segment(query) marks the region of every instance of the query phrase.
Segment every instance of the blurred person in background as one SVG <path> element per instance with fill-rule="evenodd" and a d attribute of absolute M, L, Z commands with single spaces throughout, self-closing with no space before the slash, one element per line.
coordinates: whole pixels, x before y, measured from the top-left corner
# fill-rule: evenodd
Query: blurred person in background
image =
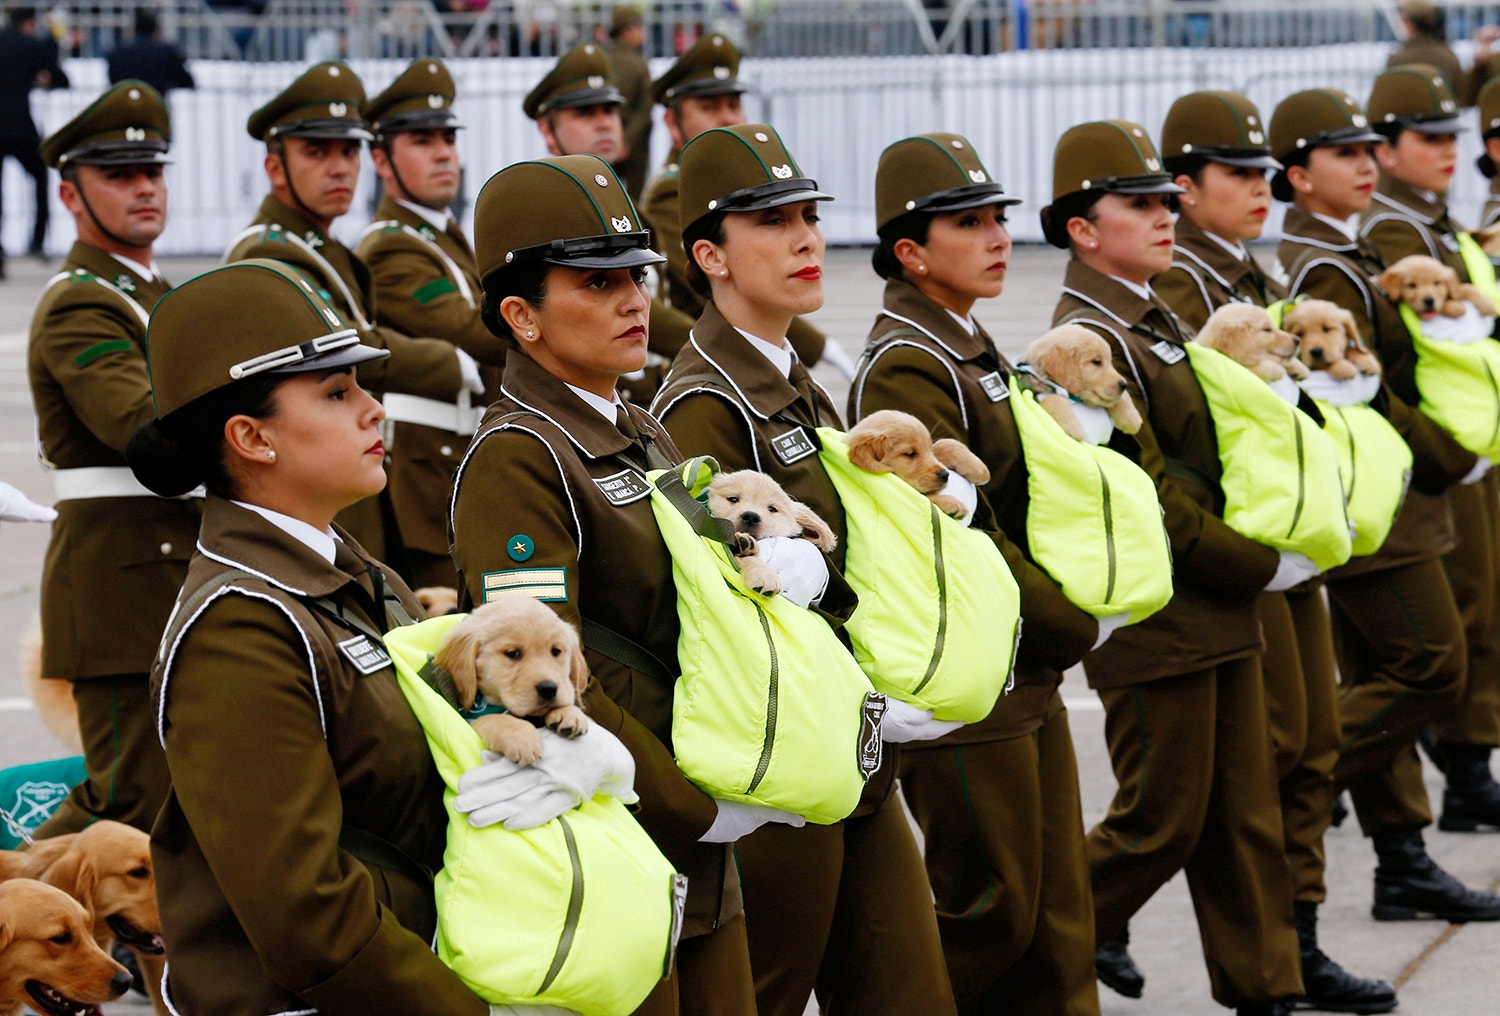
<path fill-rule="evenodd" d="M 47 170 L 38 153 L 40 137 L 31 116 L 29 94 L 33 88 L 57 89 L 69 87 L 69 79 L 58 63 L 58 46 L 51 36 L 37 36 L 35 10 L 29 7 L 13 7 L 0 35 L 0 166 L 6 156 L 16 159 L 33 179 L 35 199 L 33 229 L 28 251 L 33 256 L 42 257 L 48 221 Z M 0 251 L 0 278 L 4 277 L 4 253 Z"/>
<path fill-rule="evenodd" d="M 653 101 L 651 74 L 642 52 L 646 35 L 642 12 L 639 7 L 626 5 L 614 8 L 606 51 L 614 70 L 616 85 L 626 100 L 620 110 L 628 154 L 616 167 L 633 201 L 639 201 L 645 186 L 649 167 Z"/>
<path fill-rule="evenodd" d="M 144 81 L 164 96 L 173 88 L 192 89 L 196 87 L 193 76 L 187 68 L 185 55 L 178 47 L 162 39 L 158 17 L 154 11 L 141 7 L 134 13 L 134 28 L 132 38 L 109 51 L 106 56 L 110 84 L 133 78 Z"/>
<path fill-rule="evenodd" d="M 1492 66 L 1490 47 L 1500 36 L 1500 26 L 1485 25 L 1476 32 L 1472 67 L 1466 72 L 1446 38 L 1446 13 L 1442 7 L 1427 0 L 1407 0 L 1400 5 L 1401 20 L 1406 33 L 1406 40 L 1388 59 L 1387 68 L 1417 64 L 1431 65 L 1438 69 L 1449 89 L 1465 108 L 1475 105 L 1480 89 L 1489 78 L 1500 71 L 1500 63 Z"/>

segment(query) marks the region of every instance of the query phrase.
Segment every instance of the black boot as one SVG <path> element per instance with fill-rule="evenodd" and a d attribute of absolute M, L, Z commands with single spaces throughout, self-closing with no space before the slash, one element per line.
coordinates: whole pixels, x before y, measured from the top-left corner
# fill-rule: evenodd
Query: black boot
<path fill-rule="evenodd" d="M 1144 976 L 1128 953 L 1129 935 L 1127 928 L 1104 940 L 1096 950 L 1095 961 L 1096 976 L 1105 985 L 1124 997 L 1135 999 L 1142 998 L 1144 986 Z"/>
<path fill-rule="evenodd" d="M 1331 811 L 1331 823 L 1334 828 L 1340 828 L 1349 815 L 1350 811 L 1344 793 L 1337 793 L 1334 798 Z"/>
<path fill-rule="evenodd" d="M 1490 769 L 1491 748 L 1484 745 L 1442 744 L 1442 751 L 1447 763 L 1447 784 L 1443 798 L 1443 809 L 1439 824 L 1440 830 L 1457 832 L 1500 831 L 1500 786 L 1494 779 Z"/>
<path fill-rule="evenodd" d="M 1500 920 L 1500 896 L 1468 888 L 1438 866 L 1427 854 L 1420 830 L 1379 833 L 1373 839 L 1378 859 L 1374 880 L 1374 901 L 1371 915 L 1377 920 L 1388 921 L 1434 919 L 1457 922 Z"/>
<path fill-rule="evenodd" d="M 1389 1012 L 1398 1005 L 1395 989 L 1385 981 L 1355 977 L 1321 951 L 1317 943 L 1317 903 L 1296 900 L 1294 916 L 1301 954 L 1301 969 L 1305 995 L 1297 1001 L 1296 1007 L 1328 1012 L 1371 1014 Z"/>

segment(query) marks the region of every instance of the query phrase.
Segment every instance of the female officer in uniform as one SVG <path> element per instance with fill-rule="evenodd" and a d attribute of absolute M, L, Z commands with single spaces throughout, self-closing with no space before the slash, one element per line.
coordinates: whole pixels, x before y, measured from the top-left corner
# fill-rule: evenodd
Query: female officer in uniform
<path fill-rule="evenodd" d="M 657 528 L 645 473 L 681 460 L 676 449 L 654 418 L 618 398 L 619 376 L 640 369 L 646 358 L 649 295 L 643 282 L 646 265 L 660 264 L 631 202 L 607 163 L 581 154 L 520 163 L 501 171 L 486 184 L 476 204 L 476 243 L 486 324 L 518 349 L 507 358 L 500 399 L 490 408 L 456 476 L 451 521 L 463 603 L 477 605 L 508 591 L 526 591 L 583 629 L 585 650 L 594 677 L 583 703 L 594 722 L 618 735 L 635 759 L 640 822 L 689 883 L 684 927 L 674 972 L 642 1006 L 642 1013 L 744 1016 L 756 1012 L 739 883 L 729 843 L 765 822 L 793 820 L 775 809 L 714 800 L 692 785 L 674 763 L 670 739 L 679 627 L 671 558 Z"/>
<path fill-rule="evenodd" d="M 1448 491 L 1485 475 L 1485 465 L 1418 409 L 1412 342 L 1394 305 L 1369 280 L 1383 268 L 1357 234 L 1357 218 L 1370 204 L 1377 174 L 1370 146 L 1378 139 L 1355 100 L 1335 89 L 1313 89 L 1292 94 L 1278 105 L 1271 122 L 1270 143 L 1284 169 L 1272 178 L 1273 195 L 1290 204 L 1277 254 L 1292 295 L 1330 300 L 1352 314 L 1361 337 L 1382 360 L 1384 385 L 1374 402 L 1411 447 L 1414 457 L 1412 483 L 1390 533 L 1378 553 L 1348 563 L 1330 574 L 1327 589 L 1339 653 L 1339 709 L 1343 740 L 1334 774 L 1338 786 L 1347 788 L 1364 832 L 1372 838 L 1378 859 L 1374 892 L 1376 913 L 1429 913 L 1451 920 L 1500 919 L 1500 897 L 1466 889 L 1427 857 L 1420 829 L 1432 821 L 1414 742 L 1419 731 L 1452 708 L 1462 691 L 1466 673 L 1464 629 L 1441 559 L 1455 544 Z"/>
<path fill-rule="evenodd" d="M 1049 1016 L 1099 1013 L 1093 967 L 1094 931 L 1074 749 L 1060 693 L 1061 673 L 1106 637 L 1115 621 L 1098 621 L 1069 602 L 1051 578 L 1025 558 L 1027 474 L 1005 383 L 1012 369 L 970 312 L 977 300 L 1000 295 L 1010 250 L 1004 210 L 1018 200 L 1002 194 L 965 137 L 932 133 L 896 142 L 881 157 L 876 178 L 878 245 L 873 267 L 886 281 L 884 302 L 850 395 L 851 421 L 887 408 L 913 413 L 937 436 L 960 440 L 984 460 L 992 477 L 984 492 L 1000 519 L 994 535 L 1021 585 L 1023 628 L 1013 687 L 986 719 L 935 741 L 902 750 L 901 788 L 922 830 L 949 974 L 962 1013 L 1013 1011 Z"/>
<path fill-rule="evenodd" d="M 767 473 L 826 520 L 837 535 L 834 564 L 841 564 L 846 531 L 843 507 L 814 447 L 816 426 L 842 427 L 836 408 L 789 347 L 785 335 L 794 317 L 821 308 L 823 239 L 817 226 L 816 201 L 829 199 L 804 177 L 774 129 L 762 123 L 707 130 L 687 143 L 680 158 L 681 222 L 690 279 L 709 299 L 653 406 L 685 455 L 712 455 L 725 470 L 754 469 Z M 767 827 L 738 844 L 758 1007 L 763 1016 L 801 1015 L 813 990 L 831 1011 L 867 1014 L 953 1011 L 926 875 L 912 834 L 891 789 L 896 771 L 890 758 L 868 783 L 862 804 L 849 819 L 831 826 Z M 890 699 L 883 726 L 887 737 L 933 737 L 952 728 L 905 704 Z M 821 607 L 834 610 L 831 593 Z"/>
<path fill-rule="evenodd" d="M 1355 978 L 1317 948 L 1316 911 L 1326 896 L 1323 838 L 1332 817 L 1333 772 L 1341 742 L 1332 633 L 1321 583 L 1311 582 L 1283 592 L 1262 592 L 1256 602 L 1266 646 L 1261 662 L 1277 774 L 1287 857 L 1294 883 L 1294 904 L 1306 998 L 1310 1003 L 1369 1012 L 1387 1011 L 1397 1005 L 1394 989 L 1384 982 Z M 1258 109 L 1245 97 L 1233 92 L 1203 91 L 1181 96 L 1169 110 L 1162 132 L 1163 163 L 1181 188 L 1172 267 L 1151 281 L 1154 292 L 1190 327 L 1199 330 L 1216 309 L 1234 302 L 1265 307 L 1286 296 L 1285 289 L 1265 273 L 1243 244 L 1259 237 L 1272 200 L 1267 171 L 1279 169 L 1267 142 L 1267 127 Z"/>
<path fill-rule="evenodd" d="M 438 960 L 428 945 L 436 925 L 430 872 L 441 865 L 444 841 L 443 789 L 418 722 L 405 702 L 379 636 L 418 610 L 407 588 L 331 522 L 337 512 L 384 487 L 381 406 L 354 381 L 355 365 L 388 354 L 361 343 L 299 273 L 276 261 L 251 260 L 208 272 L 165 295 L 152 316 L 148 347 L 157 418 L 138 431 L 129 448 L 130 465 L 141 482 L 166 497 L 203 483 L 208 493 L 199 544 L 156 662 L 151 692 L 173 785 L 153 831 L 152 852 L 170 973 L 162 991 L 174 1011 L 254 1016 L 270 1012 L 446 1014 L 481 1016 L 493 1011 Z M 205 320 L 214 320 L 214 342 L 203 342 Z"/>
<path fill-rule="evenodd" d="M 1279 1013 L 1301 990 L 1287 867 L 1258 658 L 1263 646 L 1253 596 L 1263 588 L 1284 589 L 1313 576 L 1316 569 L 1306 558 L 1248 540 L 1223 523 L 1216 437 L 1204 396 L 1183 350 L 1189 334 L 1149 288 L 1150 279 L 1170 267 L 1172 254 L 1171 196 L 1183 192 L 1165 172 L 1144 129 L 1122 120 L 1083 124 L 1066 131 L 1055 150 L 1053 203 L 1041 212 L 1048 241 L 1073 253 L 1053 322 L 1084 325 L 1104 337 L 1146 420 L 1138 434 L 1144 467 L 1157 480 L 1173 555 L 1175 595 L 1163 611 L 1120 632 L 1084 661 L 1086 676 L 1105 704 L 1107 738 L 1119 787 L 1108 814 L 1087 836 L 1101 964 L 1128 965 L 1122 934 L 1131 916 L 1178 870 L 1185 870 L 1199 920 L 1214 998 L 1242 1013 Z"/>

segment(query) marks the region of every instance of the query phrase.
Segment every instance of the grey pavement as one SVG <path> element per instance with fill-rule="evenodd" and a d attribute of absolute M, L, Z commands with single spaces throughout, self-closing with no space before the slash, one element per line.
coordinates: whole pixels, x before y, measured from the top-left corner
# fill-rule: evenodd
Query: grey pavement
<path fill-rule="evenodd" d="M 1455 926 L 1432 923 L 1380 924 L 1369 918 L 1373 854 L 1352 821 L 1327 835 L 1329 899 L 1321 910 L 1321 937 L 1325 950 L 1356 973 L 1398 982 L 1404 1016 L 1492 1016 L 1500 1011 L 1500 924 Z M 1145 999 L 1129 1002 L 1101 988 L 1104 1016 L 1185 1016 L 1223 1011 L 1211 1001 L 1192 909 L 1181 877 L 1166 885 L 1132 922 L 1132 952 L 1147 976 Z M 0 768 L 62 754 L 25 702 L 15 651 L 22 627 L 36 611 L 37 588 L 46 541 L 45 527 L 0 524 Z M 25 372 L 25 342 L 31 308 L 42 285 L 56 268 L 14 258 L 5 265 L 11 278 L 0 284 L 0 478 L 50 504 L 48 483 L 34 456 L 34 427 Z M 1049 248 L 1029 246 L 1016 249 L 1005 294 L 975 310 L 1006 353 L 1014 353 L 1047 328 L 1063 271 L 1064 255 Z M 881 284 L 868 267 L 868 250 L 831 250 L 825 284 L 828 305 L 813 318 L 853 355 L 858 351 L 880 300 Z M 1064 684 L 1079 758 L 1085 826 L 1095 824 L 1105 812 L 1115 788 L 1103 737 L 1103 713 L 1076 668 Z M 1427 836 L 1432 856 L 1471 886 L 1500 887 L 1500 835 L 1431 832 Z M 162 268 L 177 283 L 212 265 L 208 259 L 170 260 Z M 841 405 L 847 386 L 824 367 L 815 371 Z M 106 1007 L 110 1013 L 148 1012 L 146 1005 L 128 1001 Z M 1429 790 L 1437 804 L 1442 789 L 1429 772 Z M 212 322 L 205 322 L 205 341 L 212 339 Z"/>

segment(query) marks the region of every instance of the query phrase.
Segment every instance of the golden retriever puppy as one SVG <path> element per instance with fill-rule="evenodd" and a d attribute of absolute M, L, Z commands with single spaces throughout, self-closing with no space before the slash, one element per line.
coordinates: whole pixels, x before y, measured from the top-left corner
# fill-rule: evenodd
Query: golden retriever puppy
<path fill-rule="evenodd" d="M 16 879 L 0 884 L 0 1016 L 18 1016 L 26 1005 L 47 1016 L 102 1016 L 98 1005 L 118 999 L 131 986 L 132 976 L 104 950 L 91 934 L 90 917 L 82 905 L 61 890 L 34 880 Z"/>
<path fill-rule="evenodd" d="M 590 724 L 578 704 L 590 676 L 577 630 L 538 600 L 521 593 L 506 594 L 478 608 L 448 633 L 433 660 L 451 676 L 462 705 L 471 709 L 481 693 L 487 702 L 504 708 L 504 713 L 484 715 L 470 721 L 488 748 L 520 764 L 532 764 L 542 756 L 543 742 L 536 725 L 528 720 L 531 716 L 562 737 L 575 738 L 586 732 Z"/>
<path fill-rule="evenodd" d="M 443 586 L 421 587 L 413 591 L 415 596 L 428 618 L 450 614 L 457 612 L 458 602 L 458 594 L 455 588 Z"/>
<path fill-rule="evenodd" d="M 1062 388 L 1085 405 L 1106 410 L 1115 427 L 1128 435 L 1138 432 L 1142 422 L 1140 414 L 1127 390 L 1126 379 L 1114 368 L 1108 343 L 1096 333 L 1080 325 L 1065 324 L 1051 330 L 1034 341 L 1023 354 L 1022 361 L 1041 377 Z M 1052 397 L 1039 400 L 1041 406 L 1051 414 L 1069 435 L 1080 441 L 1084 440 L 1084 430 L 1067 399 Z"/>
<path fill-rule="evenodd" d="M 794 499 L 770 476 L 752 469 L 716 474 L 708 489 L 708 509 L 713 516 L 729 521 L 735 529 L 734 552 L 742 575 L 750 588 L 767 596 L 781 592 L 782 585 L 776 570 L 756 557 L 757 540 L 773 537 L 805 538 L 826 552 L 835 549 L 836 539 L 830 527 L 811 509 Z"/>
<path fill-rule="evenodd" d="M 1386 269 L 1376 281 L 1392 302 L 1407 305 L 1422 318 L 1427 319 L 1440 314 L 1454 319 L 1465 314 L 1464 302 L 1472 303 L 1483 315 L 1492 316 L 1497 312 L 1495 306 L 1479 289 L 1468 283 L 1461 283 L 1456 270 L 1433 258 L 1421 255 L 1407 255 Z"/>
<path fill-rule="evenodd" d="M 882 410 L 870 415 L 849 430 L 846 436 L 850 461 L 860 468 L 873 473 L 891 472 L 931 500 L 939 510 L 952 517 L 960 518 L 966 514 L 966 507 L 952 496 L 941 493 L 950 480 L 949 472 L 956 473 L 977 486 L 987 483 L 991 474 L 983 461 L 959 441 L 948 438 L 933 441 L 926 427 L 916 417 L 900 411 Z"/>
<path fill-rule="evenodd" d="M 1352 313 L 1330 301 L 1309 298 L 1290 306 L 1284 315 L 1283 326 L 1298 339 L 1300 360 L 1311 370 L 1325 371 L 1335 378 L 1347 380 L 1360 375 L 1380 375 L 1382 368 L 1377 358 L 1364 347 Z"/>
<path fill-rule="evenodd" d="M 1267 310 L 1253 304 L 1233 303 L 1221 307 L 1212 314 L 1196 337 L 1196 342 L 1230 357 L 1266 381 L 1277 381 L 1289 375 L 1298 380 L 1306 378 L 1309 372 L 1307 366 L 1298 359 L 1298 338 L 1293 333 L 1276 327 Z"/>
<path fill-rule="evenodd" d="M 40 614 L 33 614 L 22 633 L 20 649 L 20 667 L 32 700 L 43 723 L 56 739 L 74 754 L 82 754 L 81 736 L 78 725 L 77 707 L 72 694 L 72 682 L 65 680 L 44 678 L 42 674 L 42 634 Z"/>

